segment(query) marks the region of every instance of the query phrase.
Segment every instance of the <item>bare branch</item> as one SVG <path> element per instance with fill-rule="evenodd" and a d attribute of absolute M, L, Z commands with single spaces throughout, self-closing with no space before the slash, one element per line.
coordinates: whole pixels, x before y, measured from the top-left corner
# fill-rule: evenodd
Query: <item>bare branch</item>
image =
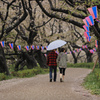
<path fill-rule="evenodd" d="M 23 7 L 24 13 L 20 19 L 12 26 L 10 26 L 10 27 L 6 29 L 6 33 L 8 33 L 21 23 L 24 19 L 25 21 L 25 19 L 27 16 L 28 15 L 26 11 L 25 6 L 24 0 L 20 0 L 22 1 L 22 5 Z"/>
<path fill-rule="evenodd" d="M 81 28 L 83 28 L 83 26 L 84 24 L 76 21 L 70 18 L 68 18 L 62 17 L 62 19 L 59 15 L 55 14 L 57 15 L 53 14 L 51 14 L 47 12 L 40 2 L 37 0 L 36 1 L 44 13 L 49 17 L 59 19 L 66 22 L 71 23 Z"/>

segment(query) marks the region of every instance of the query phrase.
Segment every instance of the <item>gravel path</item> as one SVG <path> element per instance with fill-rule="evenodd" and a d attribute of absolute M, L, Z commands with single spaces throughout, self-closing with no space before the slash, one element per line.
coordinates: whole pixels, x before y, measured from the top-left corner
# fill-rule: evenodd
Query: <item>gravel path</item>
<path fill-rule="evenodd" d="M 38 75 L 35 77 L 30 78 L 14 79 L 3 81 L 0 82 L 0 100 L 100 100 L 100 96 L 91 95 L 89 92 L 90 91 L 85 90 L 81 85 L 82 81 L 83 83 L 84 76 L 85 78 L 87 74 L 90 73 L 91 70 L 90 69 L 72 68 L 67 68 L 66 72 L 65 81 L 61 83 L 59 80 L 59 73 L 58 71 L 57 78 L 57 82 L 49 82 L 49 74 L 43 75 Z"/>

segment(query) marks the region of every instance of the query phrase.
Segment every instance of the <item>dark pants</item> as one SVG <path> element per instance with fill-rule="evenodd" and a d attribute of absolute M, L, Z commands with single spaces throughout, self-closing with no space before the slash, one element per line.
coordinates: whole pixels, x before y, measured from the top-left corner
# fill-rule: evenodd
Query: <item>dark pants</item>
<path fill-rule="evenodd" d="M 65 69 L 67 68 L 59 68 L 60 72 L 60 74 L 65 75 Z"/>
<path fill-rule="evenodd" d="M 50 73 L 49 71 L 50 79 L 52 79 L 52 73 L 54 69 L 54 81 L 56 81 L 57 73 L 57 66 L 51 66 L 49 67 Z"/>

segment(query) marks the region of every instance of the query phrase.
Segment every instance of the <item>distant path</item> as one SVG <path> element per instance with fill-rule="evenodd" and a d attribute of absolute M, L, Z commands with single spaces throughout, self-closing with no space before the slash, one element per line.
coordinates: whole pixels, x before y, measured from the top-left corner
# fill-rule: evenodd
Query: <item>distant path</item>
<path fill-rule="evenodd" d="M 43 75 L 37 75 L 36 77 L 28 78 L 18 79 L 14 79 L 3 81 L 0 82 L 0 100 L 100 100 L 100 96 L 91 95 L 90 93 L 81 86 L 82 81 L 83 83 L 84 76 L 85 78 L 87 74 L 90 73 L 91 70 L 90 69 L 74 68 L 68 68 L 66 71 L 65 81 L 62 83 L 59 82 L 59 73 L 58 71 L 57 78 L 57 82 L 49 82 L 49 74 Z"/>

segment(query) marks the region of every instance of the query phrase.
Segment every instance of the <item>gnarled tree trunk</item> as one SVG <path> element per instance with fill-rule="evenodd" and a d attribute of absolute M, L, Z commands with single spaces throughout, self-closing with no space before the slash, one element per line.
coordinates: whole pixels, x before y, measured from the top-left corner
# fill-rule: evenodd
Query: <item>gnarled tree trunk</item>
<path fill-rule="evenodd" d="M 33 55 L 31 54 L 26 53 L 28 52 L 22 52 L 21 58 L 19 59 L 18 60 L 15 65 L 15 71 L 17 71 L 24 68 L 19 68 L 19 65 L 23 63 L 24 61 L 24 63 L 27 67 L 29 69 L 31 69 L 37 66 L 37 63 Z M 26 63 L 27 64 L 25 64 L 25 63 Z M 23 67 L 24 67 L 24 66 L 23 65 Z"/>
<path fill-rule="evenodd" d="M 47 68 L 48 67 L 46 63 L 46 59 L 45 55 L 40 51 L 42 50 L 37 50 L 35 53 L 35 58 L 39 64 L 41 68 Z"/>
<path fill-rule="evenodd" d="M 0 43 L 0 73 L 7 73 L 5 74 L 10 75 L 6 62 L 6 61 L 3 48 L 2 47 Z"/>
<path fill-rule="evenodd" d="M 99 69 L 100 67 L 100 39 L 98 39 L 98 52 L 99 64 Z"/>

